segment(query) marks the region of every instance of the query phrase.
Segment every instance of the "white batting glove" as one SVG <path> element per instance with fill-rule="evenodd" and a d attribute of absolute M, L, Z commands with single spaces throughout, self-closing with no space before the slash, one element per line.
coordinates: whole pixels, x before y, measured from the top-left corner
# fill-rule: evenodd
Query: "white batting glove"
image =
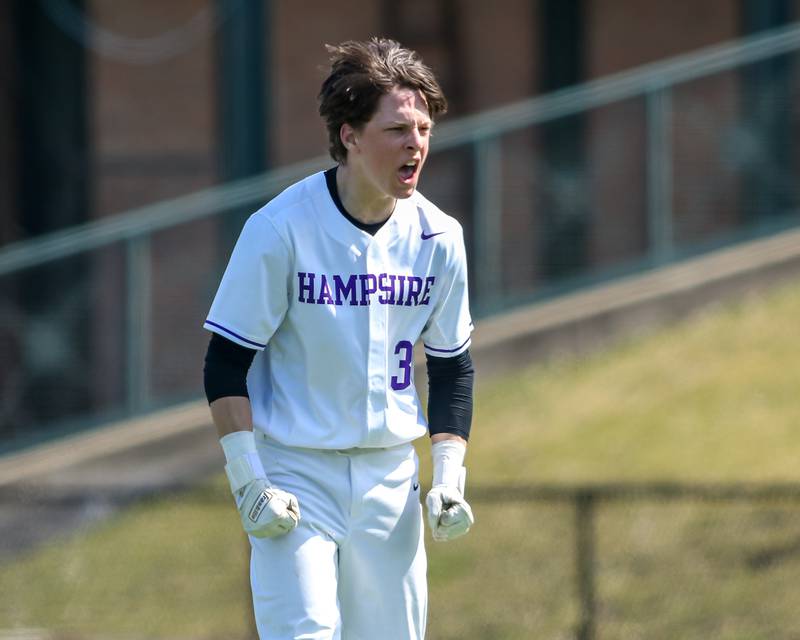
<path fill-rule="evenodd" d="M 471 508 L 464 498 L 464 491 L 466 472 L 463 462 L 467 446 L 456 440 L 444 440 L 432 444 L 433 472 L 432 488 L 425 498 L 428 511 L 428 521 L 434 541 L 448 541 L 466 534 L 474 523 L 474 518 Z"/>
<path fill-rule="evenodd" d="M 271 485 L 264 470 L 256 449 L 254 434 L 250 431 L 237 431 L 226 435 L 220 439 L 227 462 L 225 469 L 236 503 L 245 532 L 257 538 L 270 538 L 284 535 L 296 527 L 300 519 L 300 511 L 298 501 L 294 495 Z"/>

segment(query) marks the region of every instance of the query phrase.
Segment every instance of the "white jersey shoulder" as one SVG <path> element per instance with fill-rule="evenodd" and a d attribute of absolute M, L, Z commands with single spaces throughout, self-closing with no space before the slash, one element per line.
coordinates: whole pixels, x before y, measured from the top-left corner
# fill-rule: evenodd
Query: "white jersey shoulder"
<path fill-rule="evenodd" d="M 308 221 L 310 211 L 318 199 L 328 193 L 323 173 L 316 173 L 288 187 L 273 198 L 251 216 L 269 221 L 270 226 L 281 234 L 285 233 L 286 229 L 295 224 L 301 224 Z"/>
<path fill-rule="evenodd" d="M 320 184 L 324 185 L 322 174 L 315 174 L 287 188 L 250 216 L 244 226 L 233 250 L 204 326 L 243 346 L 262 350 L 284 320 L 289 307 L 287 296 L 292 280 L 292 271 L 297 251 L 295 236 L 307 236 L 306 230 L 314 226 L 311 219 L 312 203 Z"/>

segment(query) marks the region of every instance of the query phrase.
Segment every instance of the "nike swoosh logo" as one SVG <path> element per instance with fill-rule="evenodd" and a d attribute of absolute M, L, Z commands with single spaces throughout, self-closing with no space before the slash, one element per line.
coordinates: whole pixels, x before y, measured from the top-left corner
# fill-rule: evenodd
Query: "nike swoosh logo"
<path fill-rule="evenodd" d="M 445 233 L 446 232 L 439 232 L 428 234 L 427 235 L 423 229 L 421 236 L 422 240 L 426 240 L 438 235 Z"/>
<path fill-rule="evenodd" d="M 418 483 L 414 483 L 413 488 L 414 491 L 417 491 L 419 487 L 419 485 Z"/>

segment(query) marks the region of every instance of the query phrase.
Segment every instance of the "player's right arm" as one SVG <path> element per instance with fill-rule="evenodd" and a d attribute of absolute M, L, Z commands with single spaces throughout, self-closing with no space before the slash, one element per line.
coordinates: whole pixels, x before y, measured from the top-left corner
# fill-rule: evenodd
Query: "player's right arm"
<path fill-rule="evenodd" d="M 256 352 L 236 344 L 216 334 L 212 334 L 205 360 L 204 375 L 204 385 L 213 421 L 217 430 L 226 459 L 225 469 L 240 515 L 244 530 L 255 537 L 276 537 L 287 533 L 297 526 L 300 518 L 299 506 L 295 496 L 272 485 L 267 476 L 257 451 L 253 432 L 251 407 L 246 384 L 247 372 Z"/>

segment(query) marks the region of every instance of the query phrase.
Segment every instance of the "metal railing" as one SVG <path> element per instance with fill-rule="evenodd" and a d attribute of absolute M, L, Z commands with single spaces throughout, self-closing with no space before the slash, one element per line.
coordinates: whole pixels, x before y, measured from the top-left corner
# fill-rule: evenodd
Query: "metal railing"
<path fill-rule="evenodd" d="M 675 167 L 675 93 L 680 85 L 800 51 L 800 24 L 788 27 L 600 78 L 591 82 L 439 124 L 432 142 L 431 161 L 455 152 L 469 159 L 460 185 L 470 185 L 466 209 L 459 213 L 469 224 L 473 303 L 479 317 L 519 303 L 520 294 L 506 285 L 503 262 L 509 251 L 502 213 L 506 205 L 508 152 L 504 145 L 508 138 L 571 116 L 633 100 L 643 103 L 644 154 L 639 163 L 645 167 L 642 189 L 646 196 L 640 213 L 646 246 L 638 257 L 640 262 L 652 265 L 672 259 L 676 254 Z M 153 313 L 152 241 L 155 234 L 260 204 L 303 176 L 331 165 L 328 157 L 318 157 L 248 178 L 121 213 L 112 217 L 0 248 L 0 281 L 72 256 L 88 255 L 112 246 L 124 246 L 125 279 L 124 308 L 125 327 L 124 352 L 126 412 L 135 413 L 153 405 L 150 389 Z M 527 294 L 551 283 L 538 275 L 522 287 Z M 587 272 L 597 267 L 589 262 Z"/>

